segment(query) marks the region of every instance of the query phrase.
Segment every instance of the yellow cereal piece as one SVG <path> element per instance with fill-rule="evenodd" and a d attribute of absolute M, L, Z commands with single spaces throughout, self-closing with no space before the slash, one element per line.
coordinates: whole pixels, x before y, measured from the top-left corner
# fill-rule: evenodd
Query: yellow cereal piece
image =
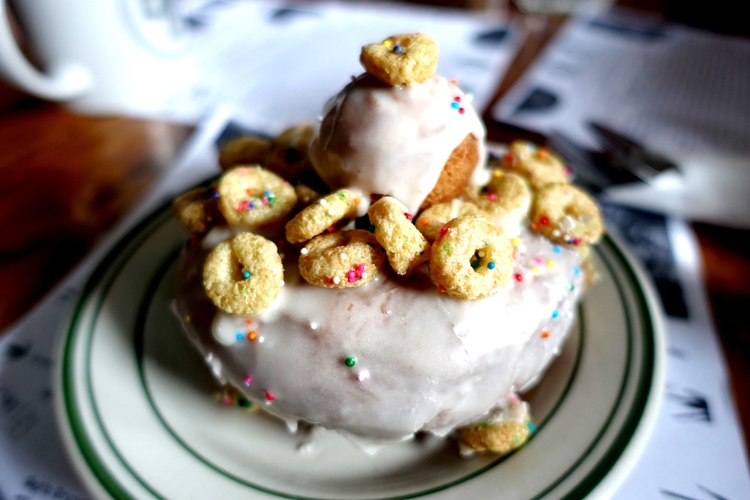
<path fill-rule="evenodd" d="M 473 203 L 456 198 L 451 201 L 433 205 L 420 213 L 415 222 L 415 226 L 425 237 L 429 242 L 433 242 L 436 238 L 439 231 L 446 223 L 459 216 L 484 213 L 481 209 Z"/>
<path fill-rule="evenodd" d="M 496 224 L 483 216 L 474 214 L 459 217 L 450 221 L 439 231 L 438 236 L 432 246 L 430 265 L 430 277 L 440 290 L 455 298 L 464 299 L 477 299 L 486 297 L 509 282 L 513 269 L 513 249 L 509 240 Z"/>
<path fill-rule="evenodd" d="M 408 213 L 405 206 L 394 198 L 386 196 L 380 199 L 369 207 L 368 212 L 372 230 L 376 239 L 385 250 L 390 264 L 395 272 L 402 275 L 408 273 L 430 258 L 430 244 L 412 222 L 412 215 Z"/>
<path fill-rule="evenodd" d="M 356 217 L 357 207 L 361 199 L 348 190 L 343 189 L 319 199 L 299 212 L 292 220 L 287 223 L 285 228 L 287 241 L 294 244 L 306 241 L 322 233 L 332 226 L 346 219 L 352 219 Z"/>
<path fill-rule="evenodd" d="M 233 167 L 243 165 L 262 164 L 266 156 L 272 150 L 272 142 L 268 139 L 256 136 L 243 136 L 230 140 L 219 148 L 219 164 L 223 171 Z"/>
<path fill-rule="evenodd" d="M 527 423 L 512 421 L 505 421 L 496 423 L 481 423 L 459 428 L 456 433 L 458 439 L 461 444 L 478 452 L 489 452 L 501 454 L 505 454 L 518 448 L 526 442 L 530 436 L 531 432 Z"/>
<path fill-rule="evenodd" d="M 331 288 L 348 288 L 362 286 L 370 281 L 379 274 L 380 270 L 384 264 L 385 256 L 375 238 L 366 230 L 358 230 L 339 231 L 315 237 L 302 248 L 299 260 L 299 268 L 301 276 L 312 285 Z"/>
<path fill-rule="evenodd" d="M 360 61 L 366 71 L 388 85 L 395 86 L 402 86 L 423 83 L 435 74 L 439 55 L 439 48 L 430 35 L 419 33 L 414 34 L 402 34 L 392 36 L 382 42 L 365 45 L 361 50 Z"/>
<path fill-rule="evenodd" d="M 514 141 L 510 146 L 507 154 L 503 158 L 501 167 L 507 171 L 516 173 L 526 178 L 533 190 L 538 190 L 548 184 L 566 182 L 567 176 L 564 162 L 556 155 L 547 150 L 527 141 Z"/>
<path fill-rule="evenodd" d="M 547 185 L 536 193 L 531 207 L 530 214 L 531 228 L 553 241 L 570 246 L 578 246 L 596 243 L 604 233 L 604 223 L 596 202 L 587 194 L 578 187 L 565 183 Z"/>
<path fill-rule="evenodd" d="M 261 164 L 266 168 L 278 174 L 290 182 L 294 182 L 313 172 L 312 166 L 309 160 L 309 148 L 316 131 L 316 126 L 308 122 L 302 122 L 284 130 L 272 140 L 272 147 Z"/>
<path fill-rule="evenodd" d="M 213 188 L 196 188 L 176 198 L 172 206 L 172 212 L 174 217 L 185 227 L 191 232 L 201 234 L 206 232 L 215 225 L 222 223 L 224 219 L 217 206 Z"/>
<path fill-rule="evenodd" d="M 293 186 L 277 175 L 259 166 L 234 167 L 225 172 L 218 182 L 216 189 L 219 196 L 217 202 L 223 216 L 231 226 L 252 230 L 256 230 L 282 223 L 295 206 L 297 202 L 297 197 Z"/>
<path fill-rule="evenodd" d="M 209 253 L 203 267 L 203 280 L 205 291 L 216 307 L 231 314 L 252 315 L 259 314 L 268 308 L 277 296 L 283 285 L 283 265 L 275 244 L 260 236 L 249 233 L 241 233 L 231 237 L 218 245 Z"/>
<path fill-rule="evenodd" d="M 532 197 L 528 183 L 522 176 L 512 173 L 504 173 L 496 169 L 489 183 L 482 188 L 472 187 L 465 189 L 462 196 L 480 208 L 492 218 L 501 218 L 513 214 L 519 217 L 526 217 L 528 212 Z"/>
<path fill-rule="evenodd" d="M 298 201 L 297 204 L 297 209 L 302 209 L 310 205 L 322 197 L 320 193 L 303 183 L 300 183 L 294 186 Z"/>

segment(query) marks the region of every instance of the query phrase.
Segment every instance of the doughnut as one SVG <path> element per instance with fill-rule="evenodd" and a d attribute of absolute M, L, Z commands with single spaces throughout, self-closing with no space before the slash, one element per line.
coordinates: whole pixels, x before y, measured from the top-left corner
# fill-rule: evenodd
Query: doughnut
<path fill-rule="evenodd" d="M 414 225 L 412 221 L 412 216 L 400 202 L 393 198 L 387 196 L 380 199 L 369 207 L 368 214 L 372 231 L 376 239 L 385 250 L 390 264 L 395 272 L 402 275 L 414 269 L 430 258 L 430 244 Z"/>
<path fill-rule="evenodd" d="M 419 432 L 458 439 L 462 451 L 505 453 L 518 447 L 535 431 L 516 392 L 531 390 L 559 353 L 575 324 L 581 297 L 593 274 L 588 256 L 595 230 L 579 236 L 577 225 L 589 227 L 593 210 L 571 211 L 585 203 L 567 187 L 556 193 L 566 169 L 547 151 L 519 141 L 501 163 L 487 159 L 484 127 L 477 111 L 455 82 L 427 70 L 419 83 L 408 68 L 416 54 L 431 47 L 414 36 L 363 49 L 367 72 L 355 78 L 325 104 L 319 128 L 306 124 L 289 128 L 270 141 L 270 147 L 258 164 L 229 167 L 216 184 L 216 200 L 202 200 L 200 191 L 182 200 L 174 215 L 207 225 L 181 250 L 174 305 L 175 314 L 218 382 L 233 387 L 244 401 L 294 426 L 298 422 L 338 432 L 365 446 L 412 446 L 406 441 Z M 262 221 L 240 219 L 260 192 L 261 210 L 281 197 L 264 195 L 269 181 L 275 188 L 291 190 L 285 209 Z M 222 216 L 209 222 L 200 211 L 213 205 Z M 405 71 L 408 79 L 380 81 L 374 74 L 400 75 Z M 550 240 L 557 231 L 567 240 L 565 245 Z M 413 63 L 420 72 L 431 64 Z M 561 221 L 553 217 L 556 209 L 564 214 Z M 263 229 L 269 240 L 253 234 Z"/>
<path fill-rule="evenodd" d="M 484 126 L 468 95 L 446 78 L 436 75 L 421 84 L 404 87 L 389 87 L 366 74 L 355 79 L 328 103 L 319 129 L 311 145 L 310 158 L 315 171 L 330 189 L 356 188 L 365 200 L 385 195 L 394 197 L 406 206 L 409 212 L 415 215 L 432 204 L 448 201 L 460 193 L 475 173 L 484 171 L 483 164 L 486 155 Z"/>
<path fill-rule="evenodd" d="M 604 233 L 604 223 L 599 209 L 595 201 L 581 189 L 566 183 L 549 184 L 537 192 L 532 203 L 530 213 L 531 227 L 553 241 L 572 246 L 586 245 L 596 243 Z"/>
<path fill-rule="evenodd" d="M 361 199 L 349 190 L 342 189 L 321 198 L 305 208 L 286 224 L 285 228 L 287 241 L 294 244 L 306 241 L 322 233 L 332 226 L 346 219 L 352 219 L 356 216 L 357 208 Z"/>
<path fill-rule="evenodd" d="M 302 248 L 299 263 L 300 275 L 309 283 L 316 286 L 332 288 L 345 288 L 358 287 L 366 284 L 378 275 L 383 265 L 385 257 L 373 236 L 365 230 L 355 229 L 316 236 Z"/>
<path fill-rule="evenodd" d="M 420 213 L 415 222 L 415 226 L 429 242 L 434 242 L 440 229 L 449 221 L 459 216 L 474 214 L 481 214 L 484 212 L 474 203 L 456 198 L 448 202 L 445 202 L 433 205 Z"/>
<path fill-rule="evenodd" d="M 218 196 L 217 203 L 222 214 L 230 226 L 251 230 L 255 230 L 281 223 L 296 205 L 297 197 L 294 189 L 291 184 L 275 174 L 258 166 L 236 167 L 225 172 L 219 180 L 216 189 Z"/>
<path fill-rule="evenodd" d="M 218 245 L 209 253 L 203 267 L 203 283 L 206 293 L 218 308 L 232 314 L 255 315 L 267 309 L 276 298 L 283 284 L 284 269 L 275 244 L 263 237 L 250 233 L 240 233 L 229 238 Z"/>
<path fill-rule="evenodd" d="M 458 217 L 450 221 L 439 231 L 438 236 L 432 246 L 430 265 L 430 277 L 440 290 L 455 298 L 464 299 L 478 299 L 486 297 L 507 284 L 513 271 L 513 250 L 510 241 L 498 226 L 482 215 L 475 214 Z"/>
<path fill-rule="evenodd" d="M 388 85 L 395 86 L 403 86 L 422 83 L 434 75 L 436 70 L 439 53 L 438 47 L 430 35 L 419 33 L 414 34 L 406 34 L 394 35 L 379 43 L 366 44 L 361 50 L 360 61 L 366 71 Z"/>
<path fill-rule="evenodd" d="M 537 190 L 548 184 L 555 183 L 562 183 L 567 181 L 567 170 L 562 160 L 547 149 L 526 141 L 513 141 L 510 146 L 507 154 L 503 157 L 501 165 L 507 171 L 514 172 L 526 178 L 533 190 Z"/>
<path fill-rule="evenodd" d="M 216 192 L 214 188 L 196 188 L 176 198 L 172 206 L 172 214 L 185 228 L 194 233 L 205 233 L 212 227 L 217 224 L 223 222 L 223 217 L 218 209 L 215 198 Z"/>

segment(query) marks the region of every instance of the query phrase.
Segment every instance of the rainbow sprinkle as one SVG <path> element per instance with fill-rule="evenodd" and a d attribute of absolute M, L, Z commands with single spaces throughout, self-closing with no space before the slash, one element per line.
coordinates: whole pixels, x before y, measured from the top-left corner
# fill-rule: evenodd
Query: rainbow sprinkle
<path fill-rule="evenodd" d="M 356 265 L 353 269 L 349 270 L 346 275 L 347 281 L 349 283 L 353 283 L 362 279 L 366 278 L 366 272 L 367 266 L 363 263 L 361 263 Z"/>
<path fill-rule="evenodd" d="M 465 109 L 461 106 L 461 98 L 460 96 L 456 96 L 451 104 L 451 107 L 459 112 L 459 114 L 463 114 L 465 113 Z"/>

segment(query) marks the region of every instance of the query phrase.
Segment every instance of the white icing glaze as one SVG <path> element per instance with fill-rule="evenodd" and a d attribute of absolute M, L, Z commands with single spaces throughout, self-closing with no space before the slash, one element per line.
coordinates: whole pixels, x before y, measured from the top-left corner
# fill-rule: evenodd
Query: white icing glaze
<path fill-rule="evenodd" d="M 204 354 L 210 354 L 213 370 L 267 410 L 287 420 L 303 420 L 357 436 L 388 440 L 404 439 L 423 429 L 442 436 L 458 425 L 465 424 L 504 406 L 508 396 L 533 384 L 558 352 L 571 324 L 582 281 L 578 268 L 580 261 L 577 251 L 552 245 L 547 239 L 525 232 L 520 235 L 514 272 L 522 277 L 488 298 L 475 301 L 454 300 L 439 292 L 422 272 L 405 279 L 385 272 L 365 286 L 353 289 L 327 289 L 309 285 L 299 278 L 296 261 L 289 255 L 285 263 L 285 286 L 270 310 L 255 319 L 218 312 L 202 290 L 200 269 L 206 250 L 201 244 L 187 249 L 181 272 L 177 305 L 180 318 L 191 317 L 185 324 L 188 334 Z M 236 340 L 236 333 L 245 334 L 253 329 L 257 340 Z M 348 355 L 357 359 L 351 368 L 344 361 Z M 227 344 L 228 332 L 235 332 L 235 341 Z"/>
<path fill-rule="evenodd" d="M 491 217 L 496 224 L 501 228 L 508 237 L 516 237 L 520 235 L 528 223 L 528 215 L 531 202 L 531 196 L 520 200 L 519 207 L 515 208 L 511 208 L 504 212 L 499 210 L 492 213 Z"/>
<path fill-rule="evenodd" d="M 374 78 L 363 75 L 353 81 L 327 104 L 319 132 L 312 144 L 310 154 L 312 163 L 320 176 L 333 189 L 346 187 L 358 190 L 366 201 L 374 194 L 390 195 L 405 204 L 411 213 L 416 213 L 421 204 L 434 187 L 451 152 L 470 134 L 476 138 L 480 147 L 478 164 L 484 164 L 485 155 L 484 144 L 485 130 L 480 118 L 470 103 L 470 98 L 456 86 L 443 77 L 436 75 L 423 84 L 403 87 L 390 87 L 378 82 Z M 483 181 L 484 169 L 475 169 L 477 185 Z M 451 106 L 457 96 L 464 113 Z"/>

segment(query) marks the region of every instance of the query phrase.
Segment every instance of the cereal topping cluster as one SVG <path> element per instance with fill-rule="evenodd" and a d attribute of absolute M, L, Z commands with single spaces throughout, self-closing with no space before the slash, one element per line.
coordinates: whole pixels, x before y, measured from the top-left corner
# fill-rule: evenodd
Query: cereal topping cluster
<path fill-rule="evenodd" d="M 386 192 L 365 199 L 355 185 L 330 192 L 310 165 L 308 153 L 316 128 L 307 123 L 289 128 L 273 139 L 250 136 L 237 138 L 223 145 L 218 156 L 223 173 L 211 187 L 193 190 L 178 198 L 173 205 L 174 216 L 190 231 L 201 236 L 217 225 L 228 227 L 236 234 L 214 249 L 207 258 L 203 271 L 205 290 L 218 308 L 231 313 L 253 315 L 266 310 L 283 286 L 283 264 L 278 245 L 290 259 L 297 255 L 300 274 L 310 285 L 334 288 L 362 287 L 384 272 L 395 273 L 396 277 L 424 271 L 440 291 L 453 298 L 472 300 L 484 298 L 510 283 L 515 257 L 511 241 L 520 226 L 528 226 L 560 245 L 583 246 L 596 242 L 603 232 L 603 223 L 596 204 L 586 193 L 568 183 L 565 164 L 548 150 L 524 141 L 513 142 L 499 164 L 488 164 L 493 173 L 485 186 L 452 186 L 459 195 L 448 201 L 420 207 L 420 213 L 411 214 L 402 202 Z M 361 60 L 367 71 L 390 85 L 415 85 L 434 75 L 438 49 L 431 37 L 423 34 L 389 36 L 384 42 L 363 47 Z"/>
<path fill-rule="evenodd" d="M 193 190 L 178 198 L 173 205 L 175 217 L 192 233 L 203 234 L 216 225 L 224 225 L 243 231 L 214 249 L 209 255 L 204 268 L 204 286 L 217 307 L 235 314 L 258 314 L 270 305 L 283 284 L 283 265 L 276 244 L 260 234 L 275 235 L 283 227 L 286 243 L 299 250 L 299 273 L 310 285 L 333 288 L 347 288 L 365 285 L 389 267 L 397 276 L 425 270 L 439 290 L 456 299 L 480 299 L 511 282 L 514 259 L 511 236 L 496 220 L 509 215 L 558 244 L 580 247 L 597 242 L 604 228 L 597 205 L 585 192 L 567 182 L 559 182 L 558 171 L 552 173 L 550 182 L 535 163 L 540 156 L 548 163 L 550 158 L 563 169 L 563 163 L 549 152 L 528 143 L 512 143 L 501 165 L 493 167 L 490 181 L 484 186 L 466 188 L 460 196 L 450 201 L 430 206 L 415 217 L 395 198 L 386 195 L 369 205 L 365 217 L 358 214 L 364 202 L 354 189 L 342 189 L 323 195 L 299 182 L 294 186 L 277 174 L 261 166 L 225 166 L 226 170 L 213 187 Z M 366 221 L 366 229 L 352 229 L 355 220 Z M 236 142 L 229 142 L 221 151 L 234 149 Z M 246 137 L 237 140 L 247 143 L 259 138 Z M 504 169 L 512 164 L 514 173 Z M 518 158 L 512 151 L 522 151 Z"/>

